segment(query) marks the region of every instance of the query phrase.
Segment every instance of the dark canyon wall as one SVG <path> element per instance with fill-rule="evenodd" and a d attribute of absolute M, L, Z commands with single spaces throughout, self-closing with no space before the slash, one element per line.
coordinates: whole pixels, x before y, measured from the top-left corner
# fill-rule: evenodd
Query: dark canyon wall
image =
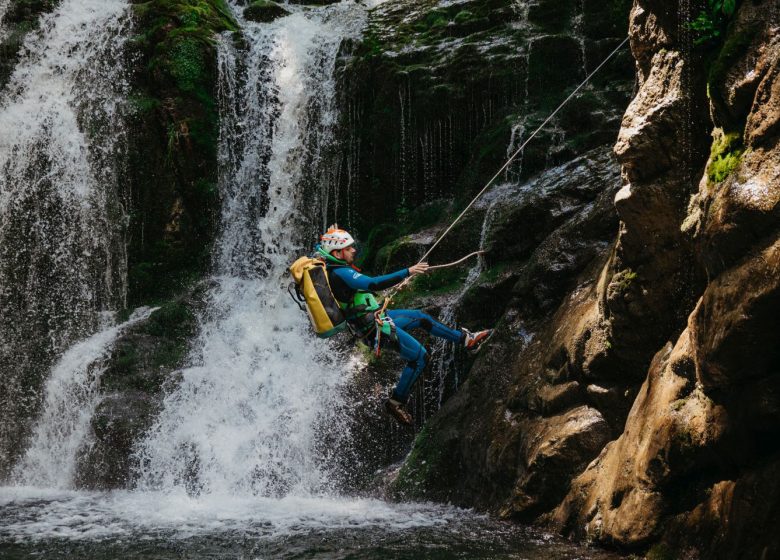
<path fill-rule="evenodd" d="M 427 497 L 490 509 L 516 519 L 549 523 L 567 534 L 625 548 L 651 548 L 651 557 L 768 558 L 778 554 L 777 466 L 778 374 L 773 339 L 778 331 L 776 256 L 777 234 L 777 81 L 778 3 L 743 2 L 719 39 L 701 42 L 689 26 L 703 6 L 635 1 L 628 22 L 639 87 L 626 111 L 614 147 L 623 180 L 617 193 L 593 171 L 597 152 L 591 152 L 579 187 L 593 180 L 598 195 L 589 200 L 580 190 L 579 201 L 588 203 L 550 233 L 543 226 L 565 205 L 555 200 L 567 191 L 559 178 L 560 190 L 542 188 L 552 174 L 576 174 L 578 160 L 534 177 L 526 185 L 536 192 L 535 210 L 512 224 L 497 241 L 490 232 L 502 229 L 500 212 L 487 230 L 487 262 L 493 267 L 501 254 L 514 257 L 500 273 L 486 274 L 458 302 L 458 316 L 468 325 L 470 317 L 499 318 L 497 332 L 467 372 L 468 380 L 425 427 L 392 488 L 398 496 Z M 620 223 L 606 233 L 613 207 Z M 420 291 L 418 302 L 437 304 Z"/>

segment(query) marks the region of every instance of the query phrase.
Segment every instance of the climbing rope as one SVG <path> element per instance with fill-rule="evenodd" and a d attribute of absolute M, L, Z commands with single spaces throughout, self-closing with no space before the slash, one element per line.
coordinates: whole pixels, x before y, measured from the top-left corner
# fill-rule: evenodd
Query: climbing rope
<path fill-rule="evenodd" d="M 581 88 L 585 86 L 596 73 L 625 45 L 629 38 L 627 36 L 572 92 L 537 128 L 512 155 L 503 166 L 487 183 L 477 194 L 466 207 L 440 236 L 418 262 L 418 264 L 424 262 L 433 250 L 452 229 L 475 203 L 488 189 L 493 183 L 509 166 L 519 154 L 523 151 L 526 146 L 551 119 L 568 103 Z"/>
<path fill-rule="evenodd" d="M 567 97 L 534 131 L 522 144 L 490 180 L 486 184 L 419 260 L 417 264 L 424 262 L 425 260 L 442 240 L 455 226 L 476 202 L 492 185 L 495 181 L 511 164 L 527 145 L 542 129 L 575 95 L 581 88 L 585 86 L 598 71 L 625 45 L 630 37 L 626 37 Z M 404 281 L 393 288 L 388 294 L 381 309 L 375 314 L 379 322 L 379 317 L 387 308 L 395 294 L 403 288 L 412 278 L 408 277 Z M 458 264 L 472 256 L 484 252 L 479 250 L 457 261 L 443 265 L 432 266 L 428 269 L 441 268 Z"/>

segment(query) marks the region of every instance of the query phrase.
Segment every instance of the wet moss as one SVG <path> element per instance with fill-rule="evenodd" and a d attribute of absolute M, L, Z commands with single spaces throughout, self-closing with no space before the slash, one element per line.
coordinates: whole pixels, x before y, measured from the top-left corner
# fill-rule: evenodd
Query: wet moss
<path fill-rule="evenodd" d="M 136 110 L 133 116 L 129 167 L 131 174 L 130 244 L 128 250 L 129 304 L 134 306 L 169 299 L 205 272 L 215 227 L 218 198 L 215 187 L 217 163 L 218 119 L 215 95 L 217 73 L 215 43 L 217 32 L 237 30 L 236 24 L 223 0 L 151 0 L 133 5 L 137 22 L 133 45 L 136 51 L 135 88 L 131 101 Z"/>
<path fill-rule="evenodd" d="M 707 166 L 707 175 L 709 182 L 715 184 L 723 182 L 740 164 L 745 150 L 743 144 L 741 132 L 730 132 L 717 135 L 711 148 L 710 160 Z"/>
<path fill-rule="evenodd" d="M 442 471 L 445 454 L 441 448 L 436 445 L 430 429 L 426 424 L 416 437 L 412 449 L 391 488 L 394 495 L 405 499 L 426 497 L 426 484 L 436 475 Z"/>
<path fill-rule="evenodd" d="M 196 332 L 197 323 L 190 300 L 177 299 L 164 303 L 145 321 L 133 327 L 116 342 L 107 369 L 102 378 L 103 390 L 111 392 L 140 391 L 157 399 L 162 384 L 170 377 L 171 373 L 182 365 L 189 349 L 189 342 Z"/>

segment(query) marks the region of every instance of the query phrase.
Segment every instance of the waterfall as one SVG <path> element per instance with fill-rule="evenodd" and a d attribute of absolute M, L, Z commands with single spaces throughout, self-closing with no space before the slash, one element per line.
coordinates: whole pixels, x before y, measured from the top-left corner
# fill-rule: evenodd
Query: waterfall
<path fill-rule="evenodd" d="M 130 327 L 148 318 L 155 309 L 145 307 L 137 309 L 125 323 L 106 328 L 69 348 L 54 367 L 45 387 L 43 411 L 35 426 L 30 444 L 23 459 L 14 468 L 12 478 L 16 483 L 47 488 L 58 488 L 65 489 L 73 487 L 79 452 L 88 444 L 91 434 L 90 422 L 100 399 L 100 379 L 105 369 L 113 344 L 120 334 Z"/>
<path fill-rule="evenodd" d="M 20 60 L 0 98 L 0 306 L 0 370 L 4 375 L 0 403 L 4 415 L 0 425 L 0 477 L 26 435 L 25 421 L 35 413 L 40 402 L 39 390 L 46 372 L 60 354 L 75 341 L 95 332 L 101 311 L 124 307 L 126 266 L 121 195 L 125 140 L 122 111 L 128 90 L 123 59 L 131 21 L 127 0 L 63 0 L 56 11 L 41 18 L 40 30 L 29 35 L 20 54 Z"/>
<path fill-rule="evenodd" d="M 0 41 L 4 40 L 6 36 L 6 33 L 4 25 L 4 21 L 8 8 L 10 4 L 10 0 L 0 0 Z"/>
<path fill-rule="evenodd" d="M 329 171 L 322 155 L 331 139 L 336 118 L 334 68 L 342 39 L 360 32 L 365 8 L 351 1 L 316 10 L 288 7 L 294 13 L 267 25 L 243 21 L 234 5 L 245 41 L 237 47 L 228 34 L 219 43 L 220 164 L 221 228 L 215 248 L 213 285 L 207 297 L 207 308 L 200 318 L 200 333 L 178 387 L 166 397 L 160 417 L 136 450 L 139 461 L 139 489 L 171 491 L 181 488 L 198 495 L 310 496 L 328 493 L 334 483 L 327 457 L 349 430 L 339 415 L 340 390 L 348 374 L 347 365 L 334 354 L 333 344 L 314 339 L 305 318 L 286 293 L 287 265 L 305 248 L 301 232 L 313 230 L 302 223 L 301 205 L 310 199 L 303 196 L 306 177 L 319 178 Z"/>

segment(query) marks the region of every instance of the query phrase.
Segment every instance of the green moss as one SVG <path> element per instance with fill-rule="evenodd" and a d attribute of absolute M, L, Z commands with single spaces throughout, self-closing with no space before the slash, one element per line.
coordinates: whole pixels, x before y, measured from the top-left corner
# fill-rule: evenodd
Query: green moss
<path fill-rule="evenodd" d="M 148 321 L 144 324 L 143 331 L 147 334 L 160 337 L 177 338 L 185 338 L 191 334 L 194 318 L 190 309 L 182 303 L 177 301 L 173 301 L 163 305 L 150 316 Z"/>
<path fill-rule="evenodd" d="M 191 37 L 185 37 L 176 42 L 170 55 L 170 71 L 175 80 L 179 89 L 186 92 L 193 91 L 196 87 L 204 78 L 204 72 L 203 51 L 197 40 Z"/>
<path fill-rule="evenodd" d="M 616 287 L 615 289 L 617 293 L 623 293 L 627 291 L 637 277 L 637 273 L 629 268 L 621 271 L 616 274 L 613 278 L 612 282 Z"/>
<path fill-rule="evenodd" d="M 645 556 L 645 560 L 677 560 L 678 556 L 669 546 L 664 543 L 657 543 L 650 548 Z"/>
<path fill-rule="evenodd" d="M 464 24 L 473 21 L 477 19 L 473 13 L 473 12 L 466 10 L 462 10 L 456 14 L 453 20 L 456 24 Z"/>
<path fill-rule="evenodd" d="M 404 236 L 394 240 L 380 249 L 377 254 L 375 260 L 375 264 L 379 269 L 384 270 L 393 254 L 401 245 L 408 241 L 408 237 Z"/>
<path fill-rule="evenodd" d="M 740 164 L 745 151 L 742 141 L 742 134 L 738 132 L 723 133 L 722 131 L 716 131 L 716 136 L 713 142 L 711 149 L 710 159 L 707 168 L 707 175 L 710 182 L 715 184 L 723 182 Z"/>
<path fill-rule="evenodd" d="M 236 30 L 237 26 L 223 0 L 151 0 L 133 5 L 138 21 L 135 27 L 138 31 L 133 43 L 138 52 L 139 71 L 138 87 L 131 100 L 136 109 L 137 130 L 130 156 L 134 179 L 130 229 L 129 264 L 129 301 L 132 306 L 170 298 L 204 270 L 215 223 L 217 197 L 213 187 L 216 182 L 218 131 L 218 117 L 215 99 L 216 67 L 215 37 L 217 33 Z"/>
<path fill-rule="evenodd" d="M 483 271 L 480 275 L 480 282 L 486 282 L 490 283 L 494 282 L 500 278 L 510 267 L 510 263 L 497 263 L 487 269 Z"/>
<path fill-rule="evenodd" d="M 117 354 L 114 359 L 114 364 L 117 370 L 121 372 L 129 372 L 135 369 L 139 360 L 138 352 L 136 348 L 132 347 L 122 348 Z"/>
<path fill-rule="evenodd" d="M 408 498 L 425 496 L 425 483 L 433 476 L 441 472 L 441 468 L 444 457 L 444 452 L 435 445 L 429 429 L 426 424 L 416 438 L 411 451 L 393 484 L 393 491 Z"/>
<path fill-rule="evenodd" d="M 155 110 L 159 107 L 160 103 L 158 99 L 151 97 L 140 95 L 130 97 L 130 102 L 137 112 L 142 113 L 146 113 L 151 112 Z"/>

